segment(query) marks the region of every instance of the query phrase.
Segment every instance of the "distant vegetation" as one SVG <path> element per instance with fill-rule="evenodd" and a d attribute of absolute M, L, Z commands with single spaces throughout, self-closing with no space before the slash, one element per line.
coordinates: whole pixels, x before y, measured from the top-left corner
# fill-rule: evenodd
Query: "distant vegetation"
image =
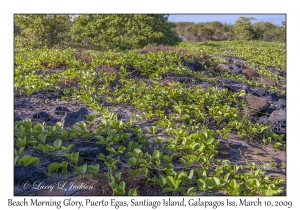
<path fill-rule="evenodd" d="M 180 38 L 182 38 L 182 41 L 192 41 L 196 42 L 208 40 L 251 40 L 274 41 L 286 41 L 286 23 L 287 22 L 283 21 L 281 26 L 278 26 L 272 23 L 268 22 L 258 22 L 254 24 L 250 22 L 256 18 L 241 17 L 233 24 L 223 24 L 217 21 L 203 23 L 203 22 L 198 23 L 184 22 L 178 22 L 175 29 Z"/>
<path fill-rule="evenodd" d="M 251 40 L 274 41 L 286 41 L 286 35 L 285 20 L 280 27 L 270 22 L 260 22 L 253 24 L 250 22 L 255 18 L 241 17 L 232 25 L 216 21 L 203 23 L 183 22 L 173 23 L 168 21 L 168 15 L 159 14 L 143 15 L 145 14 L 121 15 L 110 14 L 100 15 L 79 15 L 75 17 L 71 15 L 30 15 L 15 15 L 14 24 L 15 44 L 30 47 L 38 48 L 45 47 L 50 48 L 54 47 L 56 48 L 77 47 L 89 49 L 104 50 L 110 49 L 120 51 L 141 48 L 150 45 L 175 45 L 182 41 L 188 41 L 199 42 L 207 40 Z"/>

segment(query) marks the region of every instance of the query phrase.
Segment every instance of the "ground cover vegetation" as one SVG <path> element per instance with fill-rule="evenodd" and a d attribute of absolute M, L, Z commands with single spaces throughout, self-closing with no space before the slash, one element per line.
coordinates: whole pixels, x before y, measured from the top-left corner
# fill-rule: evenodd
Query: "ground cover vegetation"
<path fill-rule="evenodd" d="M 285 159 L 280 159 L 279 154 L 285 154 L 286 143 L 285 126 L 286 68 L 286 47 L 284 42 L 249 41 L 244 32 L 238 38 L 247 40 L 191 42 L 181 42 L 175 32 L 177 26 L 167 21 L 167 15 L 81 15 L 73 18 L 67 15 L 16 15 L 15 22 L 14 76 L 14 145 L 15 195 L 41 195 L 41 191 L 21 188 L 22 181 L 46 180 L 55 184 L 61 180 L 84 180 L 94 185 L 94 191 L 85 190 L 54 192 L 58 195 L 275 195 L 285 195 L 285 180 L 279 175 L 285 175 Z M 269 160 L 248 155 L 256 148 Z M 234 27 L 234 33 L 240 33 L 239 21 L 250 21 L 241 17 Z M 92 49 L 77 48 L 80 46 Z"/>

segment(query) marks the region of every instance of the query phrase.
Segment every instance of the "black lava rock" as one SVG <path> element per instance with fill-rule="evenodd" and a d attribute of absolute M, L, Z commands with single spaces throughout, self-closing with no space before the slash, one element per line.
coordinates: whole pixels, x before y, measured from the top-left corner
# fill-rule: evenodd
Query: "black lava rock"
<path fill-rule="evenodd" d="M 19 116 L 14 116 L 14 122 L 24 120 Z"/>
<path fill-rule="evenodd" d="M 71 112 L 70 111 L 67 107 L 63 106 L 57 106 L 55 109 L 55 114 L 59 115 L 63 115 L 67 112 Z"/>
<path fill-rule="evenodd" d="M 196 71 L 203 71 L 206 69 L 202 66 L 203 65 L 199 63 L 198 60 L 195 59 L 191 62 L 187 64 L 189 65 L 187 65 L 189 69 Z"/>
<path fill-rule="evenodd" d="M 269 94 L 269 91 L 266 90 L 261 88 L 252 88 L 252 86 L 250 89 L 250 93 L 255 96 L 261 97 L 265 97 L 269 96 L 270 92 Z"/>
<path fill-rule="evenodd" d="M 46 175 L 40 171 L 37 167 L 33 165 L 28 165 L 30 166 L 14 166 L 14 179 L 15 183 L 21 184 L 26 181 L 31 183 L 32 185 L 35 181 L 39 181 Z"/>
<path fill-rule="evenodd" d="M 95 157 L 99 155 L 99 153 L 107 154 L 108 152 L 105 145 L 100 145 L 102 146 L 94 147 L 83 147 L 78 149 L 79 155 L 83 157 Z"/>
<path fill-rule="evenodd" d="M 31 117 L 34 119 L 36 119 L 44 121 L 48 121 L 50 119 L 50 115 L 46 112 L 43 111 L 36 113 Z"/>
<path fill-rule="evenodd" d="M 72 126 L 76 124 L 76 122 L 85 121 L 86 119 L 87 118 L 83 115 L 88 115 L 88 110 L 86 108 L 82 107 L 77 111 L 75 112 L 70 112 L 66 114 L 66 115 L 63 119 L 64 124 L 65 128 L 67 126 Z"/>
<path fill-rule="evenodd" d="M 247 93 L 251 92 L 250 91 L 249 87 L 245 83 L 235 80 L 227 78 L 221 78 L 217 80 L 217 85 L 220 87 L 226 88 L 234 92 L 238 92 L 242 90 L 243 90 Z"/>

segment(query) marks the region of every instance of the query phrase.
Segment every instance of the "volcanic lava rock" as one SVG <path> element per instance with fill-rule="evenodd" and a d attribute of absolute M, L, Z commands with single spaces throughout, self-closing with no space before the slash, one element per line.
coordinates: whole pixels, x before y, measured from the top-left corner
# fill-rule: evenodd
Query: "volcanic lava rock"
<path fill-rule="evenodd" d="M 277 75 L 280 75 L 281 77 L 282 73 L 274 67 L 271 66 L 266 69 L 273 73 Z"/>
<path fill-rule="evenodd" d="M 249 87 L 245 83 L 235 80 L 227 78 L 219 78 L 217 81 L 217 85 L 220 87 L 226 88 L 234 92 L 241 92 L 239 91 L 243 90 L 247 93 L 251 92 L 250 91 Z"/>
<path fill-rule="evenodd" d="M 43 121 L 48 121 L 50 119 L 50 115 L 46 112 L 42 111 L 40 112 L 36 112 L 38 113 L 33 114 L 32 118 L 35 119 L 37 119 Z"/>
<path fill-rule="evenodd" d="M 67 127 L 75 125 L 78 122 L 87 120 L 85 119 L 87 118 L 83 115 L 88 115 L 88 110 L 86 108 L 82 107 L 80 109 L 75 112 L 71 112 L 67 113 L 65 117 L 64 117 L 62 121 L 64 122 L 64 126 L 66 127 L 67 125 Z"/>
<path fill-rule="evenodd" d="M 15 183 L 21 183 L 26 181 L 31 183 L 31 184 L 35 182 L 36 181 L 40 180 L 44 177 L 44 173 L 41 172 L 37 167 L 33 165 L 28 165 L 30 166 L 14 166 L 14 179 Z"/>
<path fill-rule="evenodd" d="M 14 122 L 24 120 L 19 116 L 14 116 Z"/>
<path fill-rule="evenodd" d="M 276 133 L 285 134 L 286 132 L 286 111 L 282 109 L 272 112 L 268 120 L 268 125 L 269 123 L 272 127 L 272 130 L 276 132 Z"/>
<path fill-rule="evenodd" d="M 59 115 L 63 115 L 67 112 L 71 112 L 70 111 L 67 107 L 63 106 L 57 106 L 55 109 L 55 114 Z"/>
<path fill-rule="evenodd" d="M 258 112 L 260 112 L 264 110 L 270 106 L 270 105 L 266 99 L 264 98 L 259 97 L 251 95 L 247 95 L 245 98 L 247 106 L 246 109 L 253 113 Z"/>
<path fill-rule="evenodd" d="M 205 68 L 197 59 L 193 59 L 193 61 L 191 62 L 184 61 L 186 60 L 182 57 L 180 57 L 180 58 L 184 65 L 188 67 L 190 70 L 195 71 L 204 71 L 205 69 Z"/>
<path fill-rule="evenodd" d="M 273 131 L 279 134 L 285 134 L 286 132 L 286 111 L 283 109 L 279 109 L 281 110 L 276 110 L 272 112 L 269 118 L 266 116 L 264 116 L 260 117 L 259 122 L 260 123 L 267 125 L 271 125 Z"/>
<path fill-rule="evenodd" d="M 198 60 L 194 59 L 193 61 L 188 64 L 188 66 L 191 70 L 198 71 L 204 71 L 205 69 L 203 65 L 198 62 Z"/>
<path fill-rule="evenodd" d="M 79 155 L 83 157 L 95 157 L 99 155 L 99 153 L 107 154 L 108 152 L 105 145 L 100 145 L 102 146 L 94 147 L 83 147 L 78 149 Z"/>
<path fill-rule="evenodd" d="M 270 94 L 270 92 L 264 89 L 255 87 L 256 88 L 250 87 L 249 89 L 249 93 L 250 93 L 255 96 L 262 97 L 268 97 Z"/>

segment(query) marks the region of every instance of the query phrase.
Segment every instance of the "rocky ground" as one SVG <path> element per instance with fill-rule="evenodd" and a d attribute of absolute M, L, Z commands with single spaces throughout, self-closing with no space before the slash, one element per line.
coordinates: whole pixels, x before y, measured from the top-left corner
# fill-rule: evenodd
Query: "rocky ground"
<path fill-rule="evenodd" d="M 15 185 L 14 192 L 16 196 L 30 196 L 35 195 L 39 196 L 60 195 L 110 195 L 110 189 L 107 189 L 107 180 L 104 174 L 107 170 L 107 168 L 102 161 L 96 160 L 99 153 L 107 153 L 104 146 L 95 144 L 96 139 L 92 139 L 88 142 L 81 142 L 80 139 L 72 143 L 76 144 L 71 151 L 78 151 L 80 155 L 79 161 L 86 162 L 90 164 L 100 164 L 100 175 L 96 178 L 80 179 L 76 176 L 70 177 L 63 183 L 64 177 L 58 175 L 49 177 L 47 175 L 47 165 L 54 161 L 60 162 L 65 159 L 59 156 L 47 155 L 36 150 L 28 150 L 26 153 L 40 158 L 40 162 L 38 167 L 32 166 L 27 167 L 19 166 L 14 166 L 14 180 Z M 190 76 L 170 75 L 164 77 L 162 81 L 177 81 L 192 86 L 198 85 L 205 89 L 210 87 L 225 88 L 238 93 L 241 89 L 250 94 L 240 99 L 245 101 L 247 105 L 244 109 L 244 113 L 251 113 L 253 121 L 272 126 L 272 130 L 279 134 L 286 134 L 286 100 L 285 96 L 279 96 L 278 92 L 271 92 L 262 88 L 255 88 L 237 80 L 226 78 L 222 78 L 218 79 L 216 84 L 205 82 L 200 82 Z M 58 122 L 63 122 L 66 129 L 74 125 L 78 122 L 86 121 L 85 115 L 96 115 L 94 122 L 95 126 L 102 120 L 99 114 L 95 111 L 76 100 L 70 102 L 59 100 L 64 93 L 59 92 L 36 92 L 29 96 L 21 96 L 15 95 L 14 102 L 14 121 L 29 119 L 34 123 L 40 123 L 44 122 L 47 125 L 53 125 Z M 274 177 L 278 176 L 286 181 L 286 151 L 275 149 L 271 146 L 249 141 L 242 139 L 235 134 L 230 133 L 228 138 L 219 140 L 218 154 L 214 161 L 228 159 L 232 164 L 245 165 L 248 161 L 257 163 L 259 166 L 263 163 L 271 163 L 266 172 Z M 228 56 L 223 58 L 228 64 L 221 64 L 220 68 L 231 72 L 235 74 L 243 74 L 251 79 L 255 78 L 258 82 L 269 84 L 274 82 L 257 74 L 255 68 L 251 69 L 245 69 L 245 61 L 233 56 Z M 135 107 L 127 105 L 116 105 L 114 110 L 120 120 L 126 122 L 134 115 L 140 112 Z M 144 182 L 144 177 L 131 182 L 133 187 L 137 187 L 143 191 L 145 195 L 164 195 L 158 190 L 156 185 Z M 148 128 L 155 125 L 153 121 L 137 120 L 133 123 L 140 126 L 144 132 L 150 129 Z M 195 59 L 193 62 L 185 64 L 193 71 L 204 71 L 203 67 Z M 50 191 L 47 187 L 55 185 L 56 187 L 64 183 L 69 186 L 62 189 L 56 188 Z M 91 186 L 94 188 L 83 190 L 75 187 L 71 188 L 71 183 L 87 187 Z M 33 183 L 38 180 L 35 189 L 28 187 L 23 187 L 25 182 Z M 273 66 L 267 70 L 279 75 L 283 74 Z M 146 138 L 150 143 L 154 136 L 146 135 Z M 200 195 L 210 195 L 209 191 Z M 156 135 L 164 136 L 158 131 Z M 103 103 L 109 108 L 112 105 Z M 217 195 L 214 191 L 213 195 Z"/>

